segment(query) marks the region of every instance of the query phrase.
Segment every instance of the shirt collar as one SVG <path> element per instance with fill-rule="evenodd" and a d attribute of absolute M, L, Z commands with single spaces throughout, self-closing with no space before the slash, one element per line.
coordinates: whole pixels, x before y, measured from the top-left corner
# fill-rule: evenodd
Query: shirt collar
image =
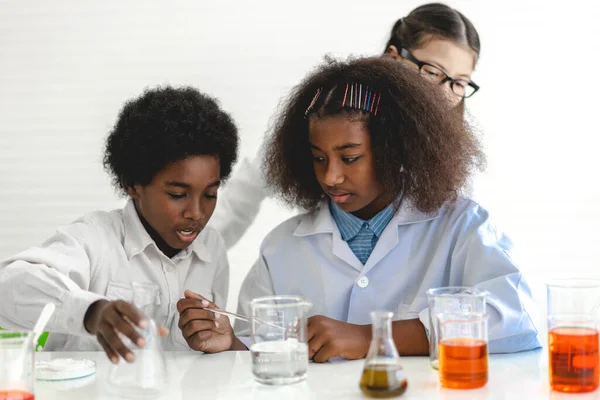
<path fill-rule="evenodd" d="M 345 242 L 354 238 L 367 224 L 369 230 L 378 238 L 379 238 L 384 229 L 393 217 L 394 213 L 393 205 L 390 204 L 376 215 L 367 221 L 359 218 L 350 213 L 343 211 L 337 204 L 330 202 L 329 206 L 331 214 L 340 232 L 342 238 Z"/>
<path fill-rule="evenodd" d="M 305 214 L 294 233 L 295 236 L 305 236 L 334 231 L 334 227 L 337 225 L 330 211 L 329 201 L 324 201 L 318 210 Z M 427 213 L 418 210 L 409 198 L 404 197 L 397 212 L 391 218 L 390 224 L 405 225 L 419 223 L 434 219 L 438 217 L 441 211 L 439 210 L 433 212 Z M 382 229 L 386 229 L 384 225 Z"/>
<path fill-rule="evenodd" d="M 340 232 L 341 237 L 345 241 L 349 240 L 356 236 L 364 224 L 366 222 L 361 219 L 349 213 L 347 213 L 342 210 L 333 202 L 329 202 L 329 209 L 334 220 Z"/>
<path fill-rule="evenodd" d="M 129 260 L 136 255 L 142 253 L 150 244 L 160 251 L 144 227 L 137 213 L 133 200 L 131 198 L 123 208 L 124 242 L 124 249 Z M 188 248 L 184 249 L 171 259 L 174 261 L 187 258 L 193 251 L 199 259 L 208 262 L 212 261 L 210 253 L 204 243 L 204 237 L 205 233 L 203 230 Z"/>

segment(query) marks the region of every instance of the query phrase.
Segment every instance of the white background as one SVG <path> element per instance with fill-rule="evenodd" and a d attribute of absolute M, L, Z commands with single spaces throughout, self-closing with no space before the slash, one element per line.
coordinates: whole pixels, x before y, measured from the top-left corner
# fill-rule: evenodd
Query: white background
<path fill-rule="evenodd" d="M 45 239 L 59 226 L 97 209 L 109 210 L 123 205 L 124 200 L 117 198 L 101 165 L 103 141 L 124 101 L 157 84 L 192 85 L 219 98 L 238 123 L 242 139 L 241 157 L 254 155 L 280 98 L 326 53 L 373 55 L 381 53 L 393 23 L 422 2 L 410 0 L 282 1 L 202 1 L 188 0 L 150 1 L 0 0 L 0 259 Z M 491 211 L 496 222 L 512 236 L 516 246 L 515 257 L 539 295 L 541 311 L 545 302 L 542 283 L 551 277 L 600 276 L 598 156 L 597 97 L 600 87 L 600 36 L 599 7 L 595 1 L 469 0 L 447 2 L 467 15 L 478 28 L 482 43 L 481 59 L 473 78 L 483 89 L 468 102 L 469 110 L 482 125 L 489 169 L 475 180 L 475 199 Z M 261 239 L 274 226 L 292 214 L 271 200 L 265 202 L 256 224 L 230 253 L 232 272 L 229 309 L 235 309 L 239 285 L 255 259 Z"/>

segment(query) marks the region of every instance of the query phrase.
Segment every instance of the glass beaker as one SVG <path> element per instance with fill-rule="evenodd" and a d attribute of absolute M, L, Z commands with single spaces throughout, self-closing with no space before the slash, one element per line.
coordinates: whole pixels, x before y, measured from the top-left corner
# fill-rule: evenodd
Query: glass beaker
<path fill-rule="evenodd" d="M 361 390 L 365 396 L 373 398 L 386 398 L 400 396 L 407 390 L 407 381 L 401 364 L 399 355 L 393 339 L 391 326 L 393 313 L 388 311 L 375 311 L 371 313 L 372 325 L 372 338 L 360 382 L 360 386 Z"/>
<path fill-rule="evenodd" d="M 439 369 L 440 381 L 443 387 L 457 389 L 470 389 L 483 387 L 488 381 L 487 315 L 470 312 L 462 313 L 442 313 L 437 316 L 439 346 Z"/>
<path fill-rule="evenodd" d="M 255 299 L 249 302 L 251 311 L 250 322 L 252 368 L 254 377 L 257 381 L 265 384 L 280 385 L 295 383 L 305 379 L 308 366 L 307 325 L 307 313 L 312 304 L 304 298 L 297 296 L 269 296 Z"/>
<path fill-rule="evenodd" d="M 429 352 L 430 364 L 434 369 L 438 369 L 438 337 L 436 316 L 441 313 L 451 313 L 470 312 L 479 314 L 482 316 L 486 314 L 486 297 L 489 293 L 487 291 L 470 287 L 441 287 L 427 290 L 429 314 Z"/>
<path fill-rule="evenodd" d="M 168 378 L 161 339 L 158 332 L 158 327 L 154 319 L 157 305 L 159 301 L 159 291 L 157 286 L 152 284 L 132 283 L 133 303 L 145 316 L 148 323 L 147 328 L 143 329 L 136 326 L 135 328 L 146 341 L 146 345 L 140 348 L 122 334 L 119 336 L 123 342 L 135 355 L 134 363 L 128 363 L 121 358 L 118 364 L 113 366 L 108 379 L 108 387 L 112 393 L 123 397 L 140 398 L 152 398 L 161 395 L 168 385 Z"/>
<path fill-rule="evenodd" d="M 564 392 L 587 392 L 596 390 L 599 385 L 599 325 L 600 293 L 600 280 L 582 279 L 557 280 L 547 284 L 548 308 L 548 335 L 549 375 L 550 385 L 553 390 Z"/>
<path fill-rule="evenodd" d="M 0 400 L 34 400 L 34 388 L 35 376 L 34 372 L 35 364 L 35 354 L 32 334 L 28 332 L 0 331 Z"/>

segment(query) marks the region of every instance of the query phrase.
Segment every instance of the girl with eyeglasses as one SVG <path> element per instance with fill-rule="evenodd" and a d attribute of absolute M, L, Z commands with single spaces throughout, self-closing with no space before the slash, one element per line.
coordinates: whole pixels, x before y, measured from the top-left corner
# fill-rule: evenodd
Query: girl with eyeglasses
<path fill-rule="evenodd" d="M 392 29 L 391 34 L 386 46 L 385 55 L 399 61 L 408 63 L 415 67 L 423 77 L 434 82 L 442 84 L 447 91 L 448 97 L 453 105 L 463 105 L 462 100 L 470 97 L 479 90 L 479 86 L 470 79 L 479 57 L 480 49 L 479 35 L 470 20 L 458 11 L 440 3 L 432 3 L 418 7 L 405 17 L 398 20 Z"/>

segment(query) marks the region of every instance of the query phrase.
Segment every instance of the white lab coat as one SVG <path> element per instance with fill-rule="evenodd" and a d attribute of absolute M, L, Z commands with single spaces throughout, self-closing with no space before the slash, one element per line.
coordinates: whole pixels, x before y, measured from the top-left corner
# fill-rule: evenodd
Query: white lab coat
<path fill-rule="evenodd" d="M 50 333 L 45 350 L 79 351 L 102 350 L 95 337 L 89 334 L 83 326 L 84 315 L 91 304 L 100 299 L 133 301 L 131 282 L 157 284 L 160 292 L 155 320 L 169 329 L 169 337 L 164 341 L 166 350 L 190 350 L 178 326 L 179 316 L 176 305 L 186 288 L 199 293 L 218 304 L 225 304 L 228 295 L 229 269 L 223 240 L 214 229 L 206 227 L 189 247 L 171 258 L 166 257 L 158 248 L 141 223 L 131 199 L 122 210 L 90 213 L 69 225 L 58 229 L 56 234 L 39 246 L 33 247 L 0 262 L 0 327 L 20 330 L 31 330 L 46 302 L 54 302 L 57 308 L 46 328 Z"/>
<path fill-rule="evenodd" d="M 446 286 L 473 286 L 489 291 L 489 348 L 491 352 L 513 352 L 540 347 L 539 338 L 530 313 L 535 312 L 531 292 L 521 273 L 509 256 L 511 245 L 509 238 L 495 228 L 485 210 L 471 200 L 461 198 L 453 208 L 443 208 L 436 213 L 425 214 L 414 209 L 408 201 L 403 201 L 401 207 L 385 229 L 365 265 L 359 261 L 341 236 L 326 202 L 318 211 L 293 217 L 275 228 L 262 242 L 259 259 L 244 281 L 239 298 L 239 313 L 249 314 L 248 301 L 256 297 L 270 295 L 298 295 L 306 297 L 313 303 L 311 315 L 321 314 L 338 320 L 359 324 L 370 324 L 370 311 L 380 309 L 394 311 L 396 320 L 418 318 L 429 329 L 426 291 L 431 288 Z M 241 336 L 247 335 L 247 324 L 236 322 L 236 332 Z"/>

